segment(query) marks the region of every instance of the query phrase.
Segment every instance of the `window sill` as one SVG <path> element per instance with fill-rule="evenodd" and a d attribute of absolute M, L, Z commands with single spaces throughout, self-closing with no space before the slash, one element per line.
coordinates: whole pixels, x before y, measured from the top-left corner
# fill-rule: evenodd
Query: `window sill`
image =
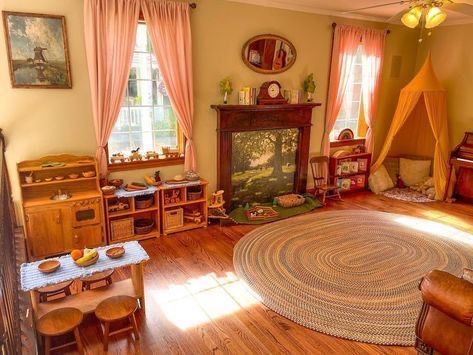
<path fill-rule="evenodd" d="M 158 167 L 169 166 L 180 165 L 184 164 L 184 157 L 180 157 L 176 158 L 155 159 L 136 161 L 131 162 L 115 163 L 108 163 L 108 171 L 112 172 L 117 171 L 122 171 L 144 169 Z"/>
<path fill-rule="evenodd" d="M 330 148 L 347 146 L 360 145 L 364 145 L 365 143 L 365 138 L 354 138 L 356 139 L 340 140 L 335 140 L 330 142 Z"/>

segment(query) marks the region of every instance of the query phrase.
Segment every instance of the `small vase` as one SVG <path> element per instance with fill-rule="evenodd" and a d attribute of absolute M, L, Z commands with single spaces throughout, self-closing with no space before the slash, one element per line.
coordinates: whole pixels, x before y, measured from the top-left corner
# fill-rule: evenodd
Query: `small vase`
<path fill-rule="evenodd" d="M 228 92 L 225 92 L 223 100 L 224 104 L 227 104 L 228 98 Z"/>

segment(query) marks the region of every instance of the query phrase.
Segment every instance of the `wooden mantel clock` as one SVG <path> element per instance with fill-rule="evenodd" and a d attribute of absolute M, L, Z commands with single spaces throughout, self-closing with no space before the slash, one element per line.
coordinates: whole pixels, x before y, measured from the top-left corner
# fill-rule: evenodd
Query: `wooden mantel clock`
<path fill-rule="evenodd" d="M 282 96 L 280 83 L 276 81 L 268 81 L 261 85 L 259 94 L 257 98 L 257 104 L 261 105 L 287 104 L 287 100 Z"/>

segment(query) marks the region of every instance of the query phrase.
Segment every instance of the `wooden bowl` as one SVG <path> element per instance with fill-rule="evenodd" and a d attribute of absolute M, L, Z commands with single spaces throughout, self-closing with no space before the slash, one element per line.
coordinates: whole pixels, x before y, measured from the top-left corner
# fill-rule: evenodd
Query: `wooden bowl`
<path fill-rule="evenodd" d="M 117 259 L 123 256 L 125 252 L 125 249 L 122 247 L 114 247 L 107 249 L 106 254 L 109 258 L 113 259 Z"/>
<path fill-rule="evenodd" d="M 90 266 L 94 264 L 98 261 L 99 257 L 99 256 L 98 252 L 97 255 L 92 259 L 85 263 L 81 264 L 77 264 L 77 263 L 78 262 L 74 261 L 77 266 L 84 267 Z"/>
<path fill-rule="evenodd" d="M 64 176 L 60 175 L 62 176 L 57 176 L 56 175 L 55 180 L 63 180 L 64 178 Z"/>
<path fill-rule="evenodd" d="M 38 265 L 38 270 L 42 272 L 43 273 L 51 273 L 55 271 L 59 268 L 61 264 L 59 261 L 60 260 L 48 260 L 43 262 Z"/>
<path fill-rule="evenodd" d="M 110 195 L 114 194 L 114 193 L 116 189 L 116 187 L 114 186 L 103 186 L 101 189 L 104 195 Z"/>
<path fill-rule="evenodd" d="M 77 179 L 79 176 L 80 175 L 76 173 L 72 173 L 67 176 L 71 179 Z"/>
<path fill-rule="evenodd" d="M 123 179 L 111 179 L 113 180 L 109 180 L 108 184 L 117 187 L 115 188 L 120 188 L 123 184 Z"/>
<path fill-rule="evenodd" d="M 53 178 L 52 177 L 48 177 L 44 179 L 46 182 L 49 182 L 53 180 Z"/>

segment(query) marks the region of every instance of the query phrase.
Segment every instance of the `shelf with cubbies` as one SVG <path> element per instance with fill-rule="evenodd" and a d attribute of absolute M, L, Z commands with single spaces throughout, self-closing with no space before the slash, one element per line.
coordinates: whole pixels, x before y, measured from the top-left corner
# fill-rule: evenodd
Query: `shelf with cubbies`
<path fill-rule="evenodd" d="M 330 156 L 329 171 L 331 183 L 339 187 L 341 193 L 353 192 L 366 190 L 368 185 L 368 178 L 370 174 L 371 158 L 371 153 L 360 153 L 358 154 L 354 154 L 342 156 Z"/>
<path fill-rule="evenodd" d="M 104 207 L 106 218 L 108 243 L 114 243 L 132 240 L 142 240 L 160 236 L 160 220 L 159 189 L 149 194 L 140 196 L 124 197 L 118 197 L 114 194 L 110 195 L 104 195 Z"/>
<path fill-rule="evenodd" d="M 205 227 L 207 226 L 207 189 L 208 181 L 201 179 L 199 184 L 183 185 L 164 185 L 160 187 L 160 200 L 162 219 L 162 234 L 166 235 L 178 232 Z"/>

